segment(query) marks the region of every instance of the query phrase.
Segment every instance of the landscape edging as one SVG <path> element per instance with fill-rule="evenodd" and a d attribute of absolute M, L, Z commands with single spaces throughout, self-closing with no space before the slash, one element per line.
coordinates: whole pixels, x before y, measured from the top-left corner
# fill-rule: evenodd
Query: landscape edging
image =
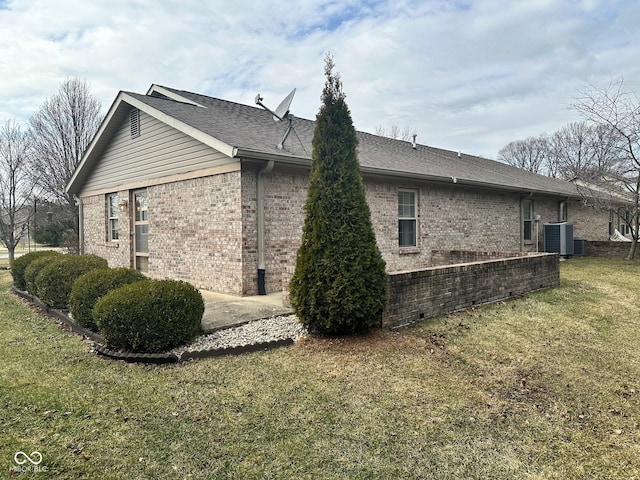
<path fill-rule="evenodd" d="M 77 323 L 63 311 L 52 308 L 44 303 L 36 296 L 12 286 L 11 289 L 13 293 L 40 307 L 46 314 L 62 321 L 77 334 L 85 336 L 95 342 L 94 351 L 98 354 L 116 360 L 122 360 L 128 363 L 143 363 L 158 364 L 177 363 L 199 359 L 230 355 L 236 355 L 260 351 L 264 351 L 293 344 L 294 340 L 290 338 L 231 347 L 197 350 L 187 350 L 179 355 L 172 353 L 145 353 L 123 352 L 111 349 L 104 345 L 104 338 L 99 334 L 83 327 Z"/>

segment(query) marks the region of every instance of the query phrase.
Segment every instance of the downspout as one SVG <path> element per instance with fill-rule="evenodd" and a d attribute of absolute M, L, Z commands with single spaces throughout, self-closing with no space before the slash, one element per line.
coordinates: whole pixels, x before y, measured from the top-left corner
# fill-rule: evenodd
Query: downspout
<path fill-rule="evenodd" d="M 84 218 L 83 211 L 83 203 L 81 197 L 74 195 L 75 202 L 78 207 L 78 227 L 79 239 L 78 237 L 79 243 L 78 248 L 80 254 L 84 254 L 84 239 L 83 216 Z"/>
<path fill-rule="evenodd" d="M 265 256 L 265 237 L 264 233 L 265 229 L 264 210 L 264 180 L 263 175 L 269 173 L 273 170 L 274 164 L 274 160 L 269 160 L 267 164 L 257 172 L 256 192 L 257 208 L 257 244 L 258 266 L 258 291 L 259 295 L 266 295 L 265 278 L 266 271 Z"/>

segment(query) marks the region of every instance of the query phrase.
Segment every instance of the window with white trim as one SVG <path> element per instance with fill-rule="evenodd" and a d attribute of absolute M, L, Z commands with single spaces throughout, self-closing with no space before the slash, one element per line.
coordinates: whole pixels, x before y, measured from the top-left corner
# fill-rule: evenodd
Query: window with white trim
<path fill-rule="evenodd" d="M 620 210 L 619 217 L 619 230 L 622 235 L 626 236 L 631 233 L 630 223 L 631 225 L 631 212 L 627 210 Z"/>
<path fill-rule="evenodd" d="M 399 247 L 404 248 L 417 246 L 417 216 L 416 191 L 410 190 L 398 190 L 398 229 Z"/>
<path fill-rule="evenodd" d="M 117 242 L 119 238 L 119 203 L 118 194 L 111 194 L 107 196 L 107 215 L 108 229 L 107 240 L 111 242 Z"/>
<path fill-rule="evenodd" d="M 566 201 L 562 201 L 560 202 L 559 203 L 559 222 L 567 222 L 568 216 L 568 206 Z"/>

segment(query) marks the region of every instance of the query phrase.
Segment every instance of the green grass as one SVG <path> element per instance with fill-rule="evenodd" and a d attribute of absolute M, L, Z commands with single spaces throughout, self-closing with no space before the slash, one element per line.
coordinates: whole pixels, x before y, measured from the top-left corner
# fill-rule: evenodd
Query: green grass
<path fill-rule="evenodd" d="M 89 343 L 70 335 L 7 292 L 11 275 L 0 270 L 0 470 L 6 476 L 15 465 L 13 457 L 17 451 L 42 453 L 44 468 L 36 478 L 136 478 L 455 479 L 640 479 L 640 263 L 615 260 L 579 259 L 561 263 L 561 287 L 394 331 L 379 331 L 353 338 L 311 339 L 274 351 L 205 360 L 169 367 L 129 365 L 100 358 L 89 352 Z"/>

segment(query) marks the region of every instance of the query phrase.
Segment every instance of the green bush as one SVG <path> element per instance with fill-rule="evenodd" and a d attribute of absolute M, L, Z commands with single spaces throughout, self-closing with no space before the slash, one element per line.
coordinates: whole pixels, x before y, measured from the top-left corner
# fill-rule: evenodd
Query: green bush
<path fill-rule="evenodd" d="M 103 269 L 93 270 L 86 273 L 77 278 L 73 284 L 69 299 L 69 308 L 75 321 L 84 327 L 96 331 L 98 328 L 93 318 L 93 309 L 98 299 L 105 295 L 110 291 L 127 284 L 143 280 L 146 278 L 143 274 L 136 270 L 125 268 L 117 268 L 115 269 Z"/>
<path fill-rule="evenodd" d="M 24 274 L 24 280 L 27 291 L 31 294 L 38 296 L 36 281 L 37 276 L 45 266 L 52 262 L 57 260 L 62 257 L 62 253 L 57 255 L 44 255 L 31 261 L 25 269 Z"/>
<path fill-rule="evenodd" d="M 63 309 L 68 308 L 69 298 L 73 284 L 79 276 L 92 270 L 109 268 L 106 259 L 93 255 L 64 255 L 45 265 L 35 278 L 35 282 L 37 294 L 41 301 L 54 308 Z"/>
<path fill-rule="evenodd" d="M 204 303 L 200 292 L 194 287 L 186 282 L 171 280 L 147 280 L 120 287 L 108 293 L 97 301 L 92 315 L 108 345 L 113 348 L 120 348 L 133 352 L 158 353 L 188 343 L 194 339 L 201 332 L 201 321 L 204 310 Z"/>
<path fill-rule="evenodd" d="M 36 240 L 38 243 L 45 244 L 50 246 L 59 247 L 62 241 L 65 231 L 65 227 L 60 225 L 48 224 L 44 226 L 38 226 L 36 234 Z"/>
<path fill-rule="evenodd" d="M 60 255 L 59 252 L 52 250 L 42 250 L 28 253 L 19 257 L 14 260 L 11 271 L 13 278 L 15 287 L 21 290 L 26 290 L 27 286 L 24 276 L 26 268 L 28 267 L 30 263 L 36 259 L 53 255 Z"/>

